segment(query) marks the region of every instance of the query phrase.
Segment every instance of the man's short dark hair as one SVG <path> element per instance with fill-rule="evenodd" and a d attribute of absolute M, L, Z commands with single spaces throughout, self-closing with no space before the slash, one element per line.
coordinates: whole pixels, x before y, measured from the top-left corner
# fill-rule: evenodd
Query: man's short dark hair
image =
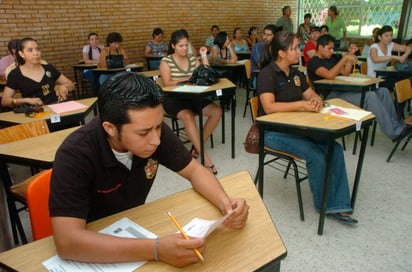
<path fill-rule="evenodd" d="M 218 25 L 214 25 L 211 27 L 211 31 L 214 31 L 212 30 L 216 28 L 219 32 L 220 30 L 220 29 Z"/>
<path fill-rule="evenodd" d="M 269 24 L 265 26 L 263 30 L 264 32 L 264 30 L 268 30 L 272 32 L 272 34 L 274 34 L 279 31 L 279 29 L 276 25 L 272 24 Z"/>
<path fill-rule="evenodd" d="M 122 125 L 130 122 L 128 110 L 140 110 L 148 107 L 153 108 L 162 103 L 162 96 L 160 87 L 150 78 L 131 72 L 120 72 L 107 79 L 100 89 L 98 97 L 98 104 L 99 112 L 102 122 L 107 121 L 115 125 L 119 132 L 120 132 Z"/>
<path fill-rule="evenodd" d="M 283 7 L 282 10 L 282 14 L 284 15 L 285 14 L 287 10 L 291 9 L 292 8 L 288 5 L 287 5 Z"/>
<path fill-rule="evenodd" d="M 335 39 L 332 35 L 328 34 L 324 34 L 326 35 L 322 35 L 318 38 L 317 43 L 317 49 L 319 49 L 319 46 L 323 46 L 323 47 L 327 45 L 331 42 L 335 43 Z"/>

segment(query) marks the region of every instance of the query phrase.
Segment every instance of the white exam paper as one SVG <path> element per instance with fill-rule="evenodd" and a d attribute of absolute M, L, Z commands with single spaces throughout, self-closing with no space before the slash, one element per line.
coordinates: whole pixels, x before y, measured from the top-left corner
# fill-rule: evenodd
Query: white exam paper
<path fill-rule="evenodd" d="M 182 85 L 184 86 L 180 86 L 173 89 L 173 91 L 187 92 L 191 92 L 195 93 L 197 92 L 201 92 L 209 88 L 209 86 L 205 86 L 191 85 Z"/>
<path fill-rule="evenodd" d="M 137 262 L 115 263 L 88 263 L 64 260 L 56 255 L 42 263 L 48 270 L 50 272 L 74 272 L 78 271 L 93 272 L 110 272 L 114 271 L 119 272 L 129 272 L 133 271 L 144 264 L 146 261 Z M 130 238 L 156 238 L 157 236 L 136 223 L 125 217 L 117 221 L 99 232 L 119 237 Z"/>
<path fill-rule="evenodd" d="M 183 230 L 186 234 L 187 235 L 191 237 L 196 237 L 205 238 L 211 233 L 220 225 L 222 224 L 224 220 L 228 218 L 233 212 L 233 211 L 229 213 L 216 220 L 207 220 L 199 218 L 194 218 L 187 224 L 183 227 Z"/>

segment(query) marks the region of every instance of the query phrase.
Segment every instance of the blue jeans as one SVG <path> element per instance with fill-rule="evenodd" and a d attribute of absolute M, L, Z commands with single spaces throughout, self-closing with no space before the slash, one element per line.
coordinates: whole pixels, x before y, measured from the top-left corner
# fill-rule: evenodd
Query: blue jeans
<path fill-rule="evenodd" d="M 324 140 L 316 140 L 300 135 L 288 134 L 271 131 L 265 131 L 264 141 L 266 146 L 271 148 L 293 154 L 305 160 L 307 169 L 309 185 L 313 195 L 314 204 L 317 211 L 320 211 L 321 206 L 326 165 L 326 160 L 328 149 L 328 143 Z M 342 146 L 335 141 L 332 163 L 331 176 L 329 180 L 328 196 L 326 208 L 326 213 L 352 212 L 348 182 Z"/>

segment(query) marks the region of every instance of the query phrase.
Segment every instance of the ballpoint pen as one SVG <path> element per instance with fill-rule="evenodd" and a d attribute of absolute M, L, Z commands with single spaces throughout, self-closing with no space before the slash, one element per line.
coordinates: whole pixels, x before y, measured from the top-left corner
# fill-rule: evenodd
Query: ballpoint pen
<path fill-rule="evenodd" d="M 171 220 L 180 232 L 182 236 L 185 240 L 189 240 L 189 238 L 185 233 L 182 228 L 173 216 L 169 210 L 168 212 L 167 212 Z M 203 257 L 197 248 L 195 248 L 193 249 L 198 258 L 202 261 L 204 261 L 204 259 Z"/>

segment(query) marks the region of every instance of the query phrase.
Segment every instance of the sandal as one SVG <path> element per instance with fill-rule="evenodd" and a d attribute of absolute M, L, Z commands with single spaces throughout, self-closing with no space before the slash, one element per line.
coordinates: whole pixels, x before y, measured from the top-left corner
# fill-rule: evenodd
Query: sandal
<path fill-rule="evenodd" d="M 192 144 L 192 146 L 190 150 L 191 156 L 196 159 L 199 157 L 199 154 L 196 150 Z"/>
<path fill-rule="evenodd" d="M 218 171 L 216 170 L 214 165 L 210 165 L 212 166 L 204 166 L 209 170 L 210 169 L 213 174 L 216 175 L 217 175 Z"/>

